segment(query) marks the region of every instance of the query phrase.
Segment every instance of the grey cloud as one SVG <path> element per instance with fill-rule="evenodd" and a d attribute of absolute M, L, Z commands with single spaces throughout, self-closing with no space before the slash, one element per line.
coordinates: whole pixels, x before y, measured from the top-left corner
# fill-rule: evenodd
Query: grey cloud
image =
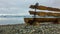
<path fill-rule="evenodd" d="M 46 1 L 42 0 L 0 0 L 0 8 L 19 8 L 14 10 L 13 9 L 9 10 L 0 10 L 0 14 L 5 14 L 3 13 L 8 14 L 14 13 L 12 14 L 22 13 L 26 13 L 27 11 L 27 14 L 29 10 L 29 6 L 32 4 L 36 4 L 34 3 L 39 2 L 40 5 L 43 5 L 53 7 L 58 7 L 59 6 L 60 8 L 59 2 L 60 4 L 60 0 L 44 0 Z"/>

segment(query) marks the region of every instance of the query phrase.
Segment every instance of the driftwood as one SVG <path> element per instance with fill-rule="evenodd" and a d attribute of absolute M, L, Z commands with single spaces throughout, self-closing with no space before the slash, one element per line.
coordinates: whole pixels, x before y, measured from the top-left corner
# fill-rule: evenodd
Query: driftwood
<path fill-rule="evenodd" d="M 37 14 L 35 15 L 42 16 L 60 16 L 60 13 L 56 13 L 46 12 L 38 12 L 40 11 L 37 12 L 33 11 L 29 11 L 30 14 L 34 15 L 35 12 Z"/>
<path fill-rule="evenodd" d="M 32 5 L 29 7 L 36 10 L 34 11 L 29 11 L 30 14 L 34 15 L 34 18 L 24 18 L 25 23 L 28 24 L 33 25 L 38 23 L 47 22 L 48 23 L 49 22 L 53 22 L 55 24 L 59 24 L 60 22 L 60 18 L 57 17 L 60 16 L 60 13 L 56 13 L 44 12 L 37 12 L 36 9 L 43 10 L 53 11 L 60 12 L 60 9 L 56 8 L 49 7 L 43 6 L 40 5 L 39 7 L 37 2 L 36 5 Z M 36 15 L 41 16 L 58 16 L 56 17 L 50 18 L 52 17 L 48 17 L 44 18 L 46 17 L 40 18 L 42 17 L 36 18 Z"/>
<path fill-rule="evenodd" d="M 30 24 L 30 23 L 33 24 L 37 22 L 37 23 L 41 23 L 41 22 L 53 22 L 54 24 L 59 24 L 60 21 L 60 18 L 35 18 L 35 20 L 34 23 L 32 22 L 33 21 L 33 18 L 24 18 L 24 20 L 26 24 Z M 29 23 L 29 22 L 31 22 Z"/>
<path fill-rule="evenodd" d="M 36 9 L 43 10 L 55 11 L 59 11 L 60 13 L 60 9 L 56 8 L 48 7 L 40 5 L 41 6 L 37 6 Z M 35 9 L 35 5 L 31 5 L 30 8 Z"/>

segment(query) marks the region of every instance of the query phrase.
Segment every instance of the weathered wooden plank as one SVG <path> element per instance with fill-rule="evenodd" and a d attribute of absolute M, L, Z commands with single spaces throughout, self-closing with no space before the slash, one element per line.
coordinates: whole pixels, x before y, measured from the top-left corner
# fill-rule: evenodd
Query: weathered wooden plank
<path fill-rule="evenodd" d="M 56 8 L 48 7 L 40 5 L 41 6 L 37 6 L 36 9 L 43 10 L 55 11 L 59 11 L 60 13 L 60 9 Z M 35 7 L 35 5 L 31 5 L 30 8 L 34 9 Z"/>
<path fill-rule="evenodd" d="M 60 18 L 35 18 L 35 21 L 40 22 L 38 23 L 43 22 L 56 22 L 60 21 Z M 27 22 L 33 20 L 33 18 L 32 18 L 24 18 L 25 23 L 29 23 Z"/>
<path fill-rule="evenodd" d="M 60 13 L 56 13 L 46 12 L 42 12 L 36 11 L 38 12 L 33 11 L 29 11 L 30 14 L 34 15 L 35 12 L 37 14 L 35 15 L 42 16 L 60 16 Z"/>

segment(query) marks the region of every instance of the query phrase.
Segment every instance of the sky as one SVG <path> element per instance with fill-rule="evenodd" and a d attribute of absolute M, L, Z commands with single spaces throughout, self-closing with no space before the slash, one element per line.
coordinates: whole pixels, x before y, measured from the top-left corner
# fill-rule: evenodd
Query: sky
<path fill-rule="evenodd" d="M 24 15 L 28 15 L 29 14 L 29 10 L 32 10 L 28 7 L 31 5 L 34 5 L 37 1 L 39 4 L 40 5 L 47 6 L 51 7 L 60 8 L 60 0 L 0 0 L 0 14 L 17 14 Z"/>

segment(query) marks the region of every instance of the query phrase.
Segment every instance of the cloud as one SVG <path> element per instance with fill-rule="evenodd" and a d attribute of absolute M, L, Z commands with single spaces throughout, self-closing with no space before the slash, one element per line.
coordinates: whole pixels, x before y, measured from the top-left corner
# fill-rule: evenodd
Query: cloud
<path fill-rule="evenodd" d="M 56 7 L 59 8 L 60 7 L 59 3 L 60 3 L 60 0 L 0 0 L 0 14 L 19 14 L 19 13 L 26 13 L 27 12 L 28 15 L 29 7 L 31 4 L 35 4 L 36 2 L 39 2 L 40 5 L 50 6 L 50 7 Z M 10 9 L 10 8 L 15 8 L 15 9 Z M 1 8 L 4 8 L 2 11 Z M 9 9 L 9 10 L 8 10 Z"/>

